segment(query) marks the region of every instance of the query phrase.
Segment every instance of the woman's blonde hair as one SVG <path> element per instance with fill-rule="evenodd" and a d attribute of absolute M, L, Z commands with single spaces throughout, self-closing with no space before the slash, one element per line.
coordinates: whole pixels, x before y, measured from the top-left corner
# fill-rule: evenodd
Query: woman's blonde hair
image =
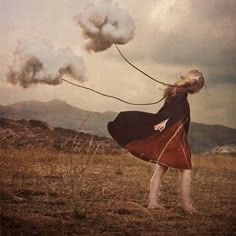
<path fill-rule="evenodd" d="M 164 96 L 167 97 L 174 96 L 178 93 L 186 93 L 193 94 L 199 92 L 203 87 L 205 83 L 204 78 L 202 73 L 197 70 L 192 70 L 188 72 L 185 75 L 180 77 L 173 86 L 169 86 L 165 89 Z"/>

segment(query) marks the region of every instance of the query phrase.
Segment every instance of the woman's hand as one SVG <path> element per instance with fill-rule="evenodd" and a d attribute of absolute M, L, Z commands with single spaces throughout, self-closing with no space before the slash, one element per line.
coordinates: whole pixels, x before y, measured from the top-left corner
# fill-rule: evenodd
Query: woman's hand
<path fill-rule="evenodd" d="M 165 129 L 166 125 L 166 124 L 169 119 L 167 119 L 159 123 L 154 126 L 154 130 L 159 130 L 161 132 Z"/>

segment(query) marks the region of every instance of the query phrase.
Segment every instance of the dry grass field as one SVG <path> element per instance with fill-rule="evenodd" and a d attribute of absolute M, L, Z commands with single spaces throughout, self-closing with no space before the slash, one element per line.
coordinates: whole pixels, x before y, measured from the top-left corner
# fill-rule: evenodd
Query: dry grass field
<path fill-rule="evenodd" d="M 155 165 L 140 160 L 128 154 L 116 155 L 102 155 L 95 152 L 88 154 L 81 154 L 65 153 L 40 149 L 7 149 L 0 149 L 0 162 L 1 230 L 0 234 L 5 235 L 109 235 L 215 235 L 232 235 L 236 232 L 235 219 L 236 196 L 235 185 L 236 175 L 234 169 L 236 165 L 236 157 L 216 156 L 193 156 L 193 175 L 191 195 L 195 206 L 202 214 L 188 214 L 183 211 L 178 199 L 179 193 L 179 187 L 178 183 L 179 171 L 170 169 L 164 178 L 161 188 L 161 201 L 166 209 L 147 209 L 149 188 L 149 182 L 154 170 Z"/>

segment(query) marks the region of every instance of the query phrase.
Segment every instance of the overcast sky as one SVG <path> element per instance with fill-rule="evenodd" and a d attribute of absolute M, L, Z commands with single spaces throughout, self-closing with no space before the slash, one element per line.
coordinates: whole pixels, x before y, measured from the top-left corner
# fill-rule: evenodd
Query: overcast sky
<path fill-rule="evenodd" d="M 147 1 L 129 0 L 116 0 L 119 5 L 127 10 L 135 21 L 136 28 L 133 40 L 120 48 L 129 60 L 149 74 L 165 82 L 174 83 L 177 78 L 189 70 L 198 69 L 204 74 L 208 92 L 204 89 L 198 94 L 189 96 L 192 121 L 211 124 L 219 124 L 236 128 L 235 96 L 236 82 L 236 19 L 236 0 L 152 0 Z M 162 97 L 162 91 L 164 87 L 150 80 L 129 66 L 119 55 L 114 47 L 99 53 L 87 53 L 83 48 L 84 40 L 78 27 L 73 21 L 73 16 L 78 14 L 87 0 L 0 0 L 0 104 L 4 105 L 27 100 L 34 100 L 47 101 L 53 99 L 61 99 L 79 108 L 102 112 L 110 110 L 118 112 L 124 110 L 140 110 L 150 112 L 157 112 L 161 105 L 147 106 L 131 106 L 112 99 L 106 98 L 64 83 L 56 86 L 48 85 L 35 85 L 27 89 L 7 83 L 4 79 L 13 58 L 13 53 L 18 40 L 25 40 L 35 37 L 46 39 L 50 41 L 56 49 L 69 47 L 78 55 L 84 58 L 87 70 L 87 81 L 84 85 L 129 101 L 140 103 L 156 101 Z"/>

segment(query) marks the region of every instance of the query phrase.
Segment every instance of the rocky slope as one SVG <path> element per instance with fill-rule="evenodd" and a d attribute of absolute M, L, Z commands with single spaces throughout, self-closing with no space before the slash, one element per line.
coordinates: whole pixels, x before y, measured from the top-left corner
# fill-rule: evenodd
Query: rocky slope
<path fill-rule="evenodd" d="M 53 127 L 49 126 L 46 122 L 35 120 L 15 120 L 0 118 L 0 147 L 14 148 L 44 148 L 55 149 L 59 151 L 86 153 L 106 153 L 113 154 L 122 153 L 124 150 L 119 146 L 111 139 L 72 130 L 59 127 Z"/>

